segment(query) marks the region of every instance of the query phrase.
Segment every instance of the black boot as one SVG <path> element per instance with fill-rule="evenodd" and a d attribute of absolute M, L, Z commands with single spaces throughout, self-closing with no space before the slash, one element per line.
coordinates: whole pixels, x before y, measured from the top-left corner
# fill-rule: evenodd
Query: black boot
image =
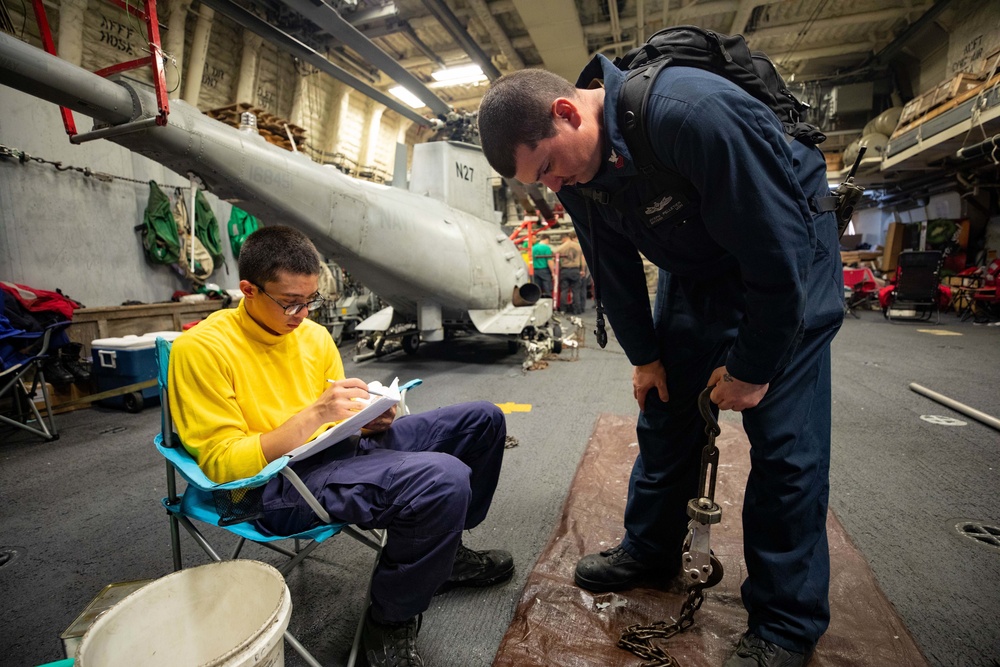
<path fill-rule="evenodd" d="M 675 573 L 676 569 L 665 570 L 637 560 L 620 544 L 614 548 L 585 556 L 577 564 L 574 580 L 578 586 L 592 592 L 608 592 L 625 590 L 643 585 L 660 584 L 669 577 L 665 572 Z"/>
<path fill-rule="evenodd" d="M 76 382 L 85 383 L 91 381 L 91 375 L 90 364 L 81 358 L 80 355 L 82 348 L 82 344 L 78 343 L 68 343 L 58 348 L 59 358 L 63 366 L 73 377 Z"/>
<path fill-rule="evenodd" d="M 416 650 L 415 642 L 421 621 L 421 614 L 401 623 L 379 623 L 373 617 L 370 608 L 366 615 L 362 635 L 362 648 L 369 667 L 423 667 L 423 662 Z"/>
<path fill-rule="evenodd" d="M 493 550 L 475 551 L 466 547 L 460 543 L 453 566 L 452 574 L 436 591 L 435 595 L 440 594 L 457 587 L 482 587 L 491 586 L 509 580 L 513 575 L 515 567 L 511 554 L 502 550 Z"/>
<path fill-rule="evenodd" d="M 75 378 L 65 367 L 57 356 L 53 355 L 43 361 L 41 367 L 46 380 L 52 384 L 58 386 L 66 386 L 72 384 Z"/>

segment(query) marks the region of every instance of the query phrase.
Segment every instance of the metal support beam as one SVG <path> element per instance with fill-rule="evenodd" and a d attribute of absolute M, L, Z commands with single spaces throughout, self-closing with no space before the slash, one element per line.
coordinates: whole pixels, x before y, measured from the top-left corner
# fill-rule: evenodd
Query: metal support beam
<path fill-rule="evenodd" d="M 315 4 L 309 0 L 282 0 L 284 4 L 327 32 L 340 42 L 352 49 L 367 61 L 387 74 L 423 101 L 432 112 L 438 115 L 447 115 L 451 110 L 450 106 L 440 98 L 419 79 L 399 64 L 398 60 L 381 49 L 336 12 L 333 8 L 323 3 Z"/>
<path fill-rule="evenodd" d="M 452 37 L 469 55 L 473 62 L 479 65 L 486 76 L 492 81 L 500 78 L 501 73 L 493 64 L 489 56 L 474 41 L 447 5 L 441 0 L 423 0 L 423 4 L 435 17 Z"/>
<path fill-rule="evenodd" d="M 202 0 L 202 2 L 249 30 L 263 37 L 291 54 L 312 65 L 335 79 L 340 81 L 402 115 L 424 126 L 433 125 L 429 119 L 416 113 L 413 109 L 387 95 L 347 72 L 292 36 L 276 28 L 250 12 L 226 0 Z"/>
<path fill-rule="evenodd" d="M 486 0 L 467 0 L 479 21 L 483 24 L 491 39 L 504 55 L 511 69 L 518 70 L 525 68 L 523 61 L 497 20 L 493 17 L 487 4 Z"/>

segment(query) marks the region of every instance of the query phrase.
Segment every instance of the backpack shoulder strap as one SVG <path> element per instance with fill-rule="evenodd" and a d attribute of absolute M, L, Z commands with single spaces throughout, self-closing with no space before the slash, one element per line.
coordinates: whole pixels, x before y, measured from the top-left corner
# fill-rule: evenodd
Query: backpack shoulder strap
<path fill-rule="evenodd" d="M 645 116 L 645 112 L 653 82 L 663 69 L 671 64 L 671 57 L 666 57 L 653 61 L 648 65 L 628 72 L 622 87 L 619 102 L 619 109 L 622 120 L 621 131 L 636 166 L 640 174 L 666 188 L 680 189 L 689 199 L 698 199 L 698 193 L 690 181 L 677 172 L 666 167 L 656 155 L 651 142 Z"/>

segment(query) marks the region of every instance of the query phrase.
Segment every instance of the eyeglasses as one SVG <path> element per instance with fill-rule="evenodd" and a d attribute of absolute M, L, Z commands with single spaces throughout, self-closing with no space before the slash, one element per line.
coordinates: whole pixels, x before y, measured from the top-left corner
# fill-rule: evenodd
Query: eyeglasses
<path fill-rule="evenodd" d="M 324 297 L 318 295 L 314 298 L 305 303 L 298 303 L 286 305 L 282 303 L 266 292 L 262 286 L 254 284 L 262 293 L 267 296 L 278 305 L 282 308 L 286 316 L 293 316 L 300 312 L 303 308 L 307 308 L 310 312 L 318 310 L 322 306 L 325 301 Z"/>

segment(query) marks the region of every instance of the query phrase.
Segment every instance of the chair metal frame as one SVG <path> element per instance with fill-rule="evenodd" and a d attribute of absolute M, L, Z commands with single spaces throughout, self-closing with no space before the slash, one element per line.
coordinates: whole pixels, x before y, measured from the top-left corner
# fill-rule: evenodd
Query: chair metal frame
<path fill-rule="evenodd" d="M 56 440 L 59 436 L 54 417 L 51 398 L 44 374 L 43 363 L 48 357 L 48 350 L 52 334 L 69 326 L 69 322 L 60 322 L 46 328 L 43 334 L 34 334 L 35 341 L 30 345 L 39 345 L 38 349 L 28 358 L 0 371 L 0 398 L 10 396 L 17 419 L 0 414 L 0 422 L 29 432 L 50 441 Z M 43 418 L 33 400 L 40 389 L 47 418 Z M 26 376 L 31 375 L 30 385 L 26 383 Z M 31 426 L 32 418 L 38 426 Z M 23 335 L 10 338 L 27 338 Z"/>
<path fill-rule="evenodd" d="M 174 571 L 182 569 L 180 542 L 180 526 L 186 531 L 213 561 L 224 560 L 202 534 L 192 520 L 212 524 L 237 536 L 238 542 L 228 559 L 238 558 L 247 540 L 286 556 L 287 560 L 278 569 L 284 577 L 326 540 L 342 531 L 377 552 L 372 567 L 373 575 L 387 537 L 384 530 L 363 531 L 344 523 L 335 522 L 288 464 L 290 460 L 288 456 L 278 458 L 253 477 L 218 485 L 207 478 L 173 432 L 173 424 L 167 388 L 167 376 L 170 342 L 158 337 L 156 344 L 159 384 L 161 399 L 161 433 L 155 437 L 156 447 L 166 459 L 167 495 L 161 501 L 169 515 Z M 215 491 L 247 490 L 261 486 L 279 474 L 283 475 L 302 495 L 321 521 L 319 526 L 294 535 L 282 536 L 265 536 L 247 522 L 222 526 L 211 494 Z M 310 667 L 322 667 L 299 641 L 286 630 L 283 636 Z M 347 666 L 353 667 L 358 657 L 364 621 L 363 613 L 357 625 Z M 396 416 L 410 414 L 405 402 L 405 394 L 408 389 L 420 384 L 421 380 L 414 380 L 401 388 L 402 399 Z M 178 493 L 176 476 L 178 472 L 188 485 L 184 492 Z M 287 549 L 274 543 L 283 540 L 293 540 L 293 549 Z M 365 607 L 370 596 L 371 580 L 369 576 Z M 303 540 L 309 540 L 303 547 L 299 542 Z"/>

